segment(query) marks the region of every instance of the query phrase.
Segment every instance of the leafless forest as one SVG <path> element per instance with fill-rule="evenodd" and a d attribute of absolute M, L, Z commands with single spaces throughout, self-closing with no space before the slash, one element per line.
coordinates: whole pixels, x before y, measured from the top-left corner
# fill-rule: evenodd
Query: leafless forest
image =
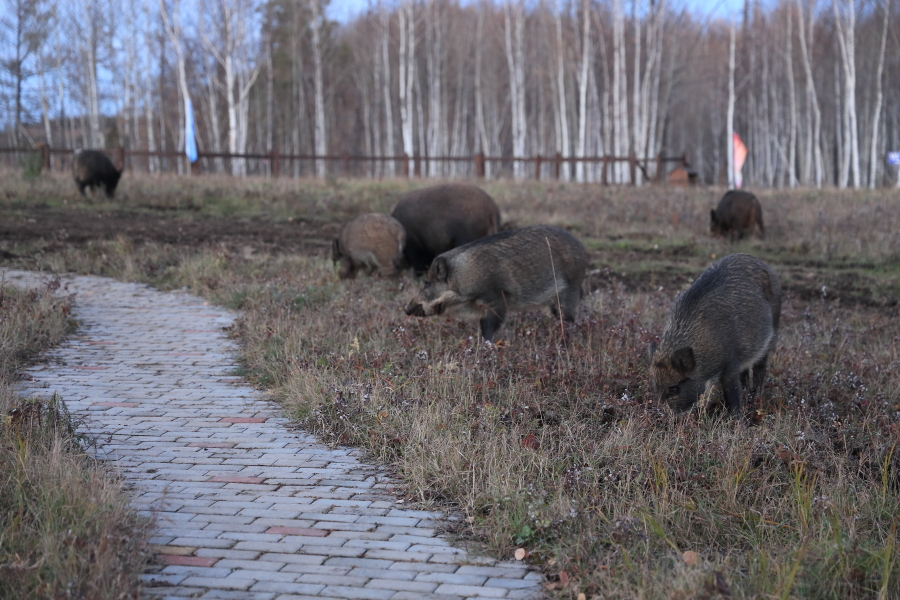
<path fill-rule="evenodd" d="M 463 157 L 480 153 L 499 157 L 687 154 L 693 168 L 709 183 L 727 183 L 731 130 L 739 134 L 750 151 L 743 171 L 745 185 L 869 187 L 894 184 L 895 172 L 885 161 L 886 152 L 900 149 L 900 2 L 892 0 L 776 0 L 770 3 L 749 2 L 734 22 L 689 12 L 671 0 L 554 0 L 461 2 L 457 0 L 373 0 L 368 10 L 345 24 L 327 20 L 322 0 L 6 0 L 0 35 L 3 146 L 26 148 L 42 143 L 54 148 L 124 148 L 132 150 L 183 150 L 187 99 L 191 101 L 200 152 L 314 155 Z M 472 175 L 470 163 L 427 162 L 422 177 Z M 599 180 L 599 164 L 567 162 L 560 178 L 579 181 Z M 281 175 L 328 176 L 329 164 L 322 160 L 305 164 L 295 160 Z M 526 176 L 524 161 L 489 162 L 488 175 Z M 247 161 L 208 159 L 213 169 L 239 175 L 250 173 Z M 367 163 L 370 176 L 396 176 L 402 169 L 397 160 Z M 609 175 L 613 181 L 628 181 L 627 165 L 619 162 Z M 162 170 L 159 158 L 148 158 L 142 168 Z"/>

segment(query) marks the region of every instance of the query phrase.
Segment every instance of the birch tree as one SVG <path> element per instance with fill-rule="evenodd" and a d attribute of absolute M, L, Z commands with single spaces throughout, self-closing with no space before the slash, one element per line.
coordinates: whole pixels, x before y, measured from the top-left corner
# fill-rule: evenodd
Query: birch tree
<path fill-rule="evenodd" d="M 890 0 L 885 0 L 882 32 L 875 76 L 875 103 L 872 113 L 872 124 L 870 132 L 869 167 L 868 181 L 870 189 L 874 189 L 876 185 L 877 167 L 879 162 L 878 157 L 878 142 L 880 130 L 880 120 L 883 97 L 882 80 L 890 11 Z"/>
<path fill-rule="evenodd" d="M 851 174 L 853 184 L 857 186 L 861 184 L 859 146 L 856 101 L 856 42 L 855 38 L 856 20 L 856 0 L 839 0 L 847 4 L 844 12 L 840 9 L 838 0 L 832 0 L 836 29 L 836 36 L 838 40 L 844 86 L 842 97 L 843 110 L 842 117 L 842 135 L 843 139 L 842 158 L 839 167 L 838 185 L 842 188 L 847 187 Z"/>
<path fill-rule="evenodd" d="M 579 72 L 579 89 L 578 138 L 576 150 L 576 156 L 583 159 L 586 155 L 586 151 L 588 128 L 587 122 L 588 116 L 587 96 L 590 73 L 593 69 L 593 46 L 591 38 L 590 0 L 582 0 L 581 15 L 582 26 L 581 39 L 582 53 Z M 576 180 L 581 182 L 585 181 L 585 163 L 579 160 L 576 164 Z"/>
<path fill-rule="evenodd" d="M 323 58 L 323 46 L 322 35 L 324 23 L 324 15 L 322 9 L 321 0 L 310 0 L 310 6 L 312 14 L 312 26 L 314 74 L 315 136 L 315 154 L 322 157 L 328 153 L 328 147 L 326 131 L 326 125 L 324 93 Z M 318 177 L 324 178 L 326 174 L 326 161 L 320 157 L 316 162 L 316 173 Z"/>
<path fill-rule="evenodd" d="M 512 145 L 514 157 L 521 157 L 525 156 L 527 128 L 525 109 L 524 20 L 524 7 L 521 1 L 506 0 L 504 13 L 505 21 L 505 42 L 507 62 L 509 71 L 510 99 L 512 122 Z M 514 177 L 519 180 L 525 177 L 525 163 L 521 161 L 514 161 L 513 166 Z"/>
<path fill-rule="evenodd" d="M 556 41 L 556 83 L 558 99 L 557 104 L 556 118 L 558 135 L 557 142 L 557 149 L 563 158 L 568 158 L 570 149 L 568 115 L 568 105 L 566 96 L 565 73 L 566 54 L 563 39 L 562 15 L 564 10 L 564 0 L 558 0 L 558 7 L 554 14 Z M 565 168 L 561 169 L 560 176 L 563 181 L 569 181 L 569 174 L 568 163 L 564 163 Z"/>
<path fill-rule="evenodd" d="M 413 124 L 414 115 L 413 90 L 415 75 L 415 20 L 414 5 L 412 0 L 407 0 L 399 7 L 399 62 L 398 66 L 399 86 L 399 98 L 403 152 L 411 158 L 407 166 L 408 172 L 412 172 L 413 166 L 412 157 L 414 153 Z"/>

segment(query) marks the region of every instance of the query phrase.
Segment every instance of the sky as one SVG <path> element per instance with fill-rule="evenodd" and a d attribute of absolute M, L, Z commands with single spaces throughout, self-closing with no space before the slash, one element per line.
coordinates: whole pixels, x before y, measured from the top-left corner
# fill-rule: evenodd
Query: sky
<path fill-rule="evenodd" d="M 740 20 L 744 0 L 669 0 L 670 3 L 685 4 L 691 10 L 700 17 L 707 17 Z M 328 17 L 336 21 L 344 23 L 366 9 L 374 0 L 331 0 L 327 10 Z M 393 0 L 387 0 L 388 4 Z"/>

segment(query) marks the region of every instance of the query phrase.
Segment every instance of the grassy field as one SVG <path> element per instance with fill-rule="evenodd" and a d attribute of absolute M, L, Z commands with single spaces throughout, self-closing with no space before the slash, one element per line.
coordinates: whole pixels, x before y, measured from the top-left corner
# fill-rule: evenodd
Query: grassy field
<path fill-rule="evenodd" d="M 47 400 L 20 398 L 12 388 L 17 371 L 39 352 L 57 343 L 73 329 L 69 299 L 54 294 L 54 286 L 26 292 L 0 283 L 0 598 L 82 598 L 111 599 L 136 597 L 139 576 L 148 557 L 146 550 L 147 524 L 130 509 L 120 483 L 104 464 L 88 459 L 83 452 L 88 441 L 79 435 L 76 423 L 58 397 Z"/>
<path fill-rule="evenodd" d="M 897 525 L 900 500 L 900 372 L 897 353 L 900 340 L 900 215 L 895 191 L 761 191 L 768 237 L 733 245 L 708 237 L 709 213 L 723 189 L 613 188 L 552 183 L 483 182 L 509 223 L 563 225 L 583 241 L 593 258 L 584 301 L 568 347 L 551 316 L 539 313 L 515 314 L 507 320 L 494 347 L 479 342 L 477 323 L 442 318 L 406 318 L 401 309 L 419 286 L 413 278 L 340 281 L 325 256 L 342 223 L 365 211 L 387 211 L 400 193 L 427 182 L 289 181 L 151 178 L 123 180 L 115 201 L 79 199 L 69 179 L 48 177 L 30 185 L 9 174 L 0 201 L 0 249 L 4 265 L 110 275 L 170 288 L 184 287 L 243 313 L 233 335 L 242 343 L 245 374 L 276 397 L 295 420 L 333 443 L 354 445 L 391 464 L 407 483 L 400 496 L 463 514 L 458 534 L 483 540 L 494 554 L 510 558 L 517 549 L 545 573 L 558 597 L 637 598 L 900 598 Z M 785 289 L 781 330 L 764 395 L 748 406 L 746 420 L 726 420 L 716 408 L 677 419 L 649 396 L 647 346 L 660 335 L 668 305 L 714 258 L 736 251 L 752 253 L 773 265 Z"/>

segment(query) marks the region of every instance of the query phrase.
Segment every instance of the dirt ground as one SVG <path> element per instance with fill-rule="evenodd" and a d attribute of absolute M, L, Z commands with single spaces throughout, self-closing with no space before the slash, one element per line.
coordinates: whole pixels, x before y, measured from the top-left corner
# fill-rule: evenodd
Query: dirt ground
<path fill-rule="evenodd" d="M 225 217 L 158 206 L 104 208 L 87 204 L 60 206 L 31 201 L 12 203 L 0 212 L 0 263 L 25 267 L 35 255 L 46 255 L 98 241 L 112 241 L 122 236 L 136 246 L 153 243 L 189 249 L 220 248 L 246 256 L 296 254 L 329 257 L 331 241 L 339 234 L 342 224 L 337 217 L 284 218 L 235 216 Z M 814 259 L 781 261 L 775 255 L 764 257 L 778 272 L 786 292 L 804 300 L 827 298 L 831 301 L 897 314 L 900 284 L 890 273 L 881 272 L 883 265 L 824 262 Z M 619 284 L 632 291 L 651 291 L 661 287 L 676 291 L 697 276 L 712 255 L 697 255 L 705 241 L 656 252 L 646 241 L 620 247 L 611 235 L 601 247 L 592 251 L 592 272 L 588 279 L 591 289 Z M 717 250 L 723 254 L 734 250 L 724 247 Z"/>
<path fill-rule="evenodd" d="M 280 254 L 323 254 L 330 247 L 331 241 L 341 229 L 338 222 L 310 222 L 302 219 L 281 223 L 261 218 L 227 218 L 204 215 L 191 218 L 165 213 L 135 212 L 122 210 L 93 212 L 88 210 L 37 206 L 28 206 L 6 215 L 0 221 L 0 249 L 10 259 L 8 248 L 39 247 L 45 252 L 52 252 L 66 245 L 78 245 L 97 240 L 113 240 L 122 235 L 137 245 L 151 242 L 198 248 L 224 245 L 238 250 L 250 248 L 255 253 Z"/>

